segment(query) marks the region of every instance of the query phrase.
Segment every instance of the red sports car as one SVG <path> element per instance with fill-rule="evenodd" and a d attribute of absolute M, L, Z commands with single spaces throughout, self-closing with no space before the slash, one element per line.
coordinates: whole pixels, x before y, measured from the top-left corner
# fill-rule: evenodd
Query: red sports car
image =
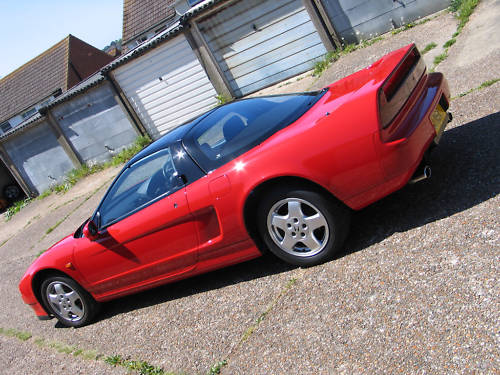
<path fill-rule="evenodd" d="M 452 115 L 448 114 L 449 90 L 445 79 L 441 73 L 428 73 L 417 48 L 412 44 L 387 55 L 368 67 L 317 92 L 261 97 L 240 100 L 218 107 L 175 129 L 142 151 L 129 161 L 113 182 L 91 218 L 72 234 L 59 242 L 42 255 L 29 267 L 19 286 L 23 299 L 41 319 L 55 317 L 64 325 L 77 327 L 88 323 L 95 315 L 101 302 L 258 257 L 265 250 L 294 265 L 311 266 L 329 260 L 342 245 L 348 231 L 350 210 L 358 210 L 430 173 L 430 169 L 422 162 L 427 151 L 438 142 Z"/>

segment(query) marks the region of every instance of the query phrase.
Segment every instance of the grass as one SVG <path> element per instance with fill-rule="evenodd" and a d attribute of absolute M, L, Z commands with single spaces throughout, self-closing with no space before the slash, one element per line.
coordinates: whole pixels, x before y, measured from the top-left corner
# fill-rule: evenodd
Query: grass
<path fill-rule="evenodd" d="M 353 47 L 350 47 L 355 45 L 348 45 L 347 52 L 348 53 L 349 53 L 357 49 L 360 49 L 368 47 L 384 39 L 382 36 L 378 36 L 370 39 L 364 40 L 361 41 L 360 44 L 351 50 L 348 49 Z"/>
<path fill-rule="evenodd" d="M 331 52 L 328 52 L 324 57 L 324 58 L 320 60 L 315 63 L 313 72 L 313 76 L 319 77 L 330 65 L 334 61 L 333 59 L 335 55 Z"/>
<path fill-rule="evenodd" d="M 72 170 L 67 174 L 62 183 L 54 186 L 50 189 L 42 193 L 41 197 L 45 197 L 49 195 L 53 192 L 59 193 L 63 193 L 67 191 L 79 181 L 84 178 L 95 173 L 110 167 L 116 166 L 125 163 L 144 148 L 151 143 L 151 139 L 147 136 L 139 136 L 130 147 L 125 148 L 115 155 L 114 155 L 110 161 L 103 163 L 98 163 L 91 165 L 85 164 L 78 168 Z"/>
<path fill-rule="evenodd" d="M 380 36 L 374 38 L 362 41 L 358 45 L 354 44 L 348 44 L 344 46 L 342 50 L 338 50 L 330 51 L 320 60 L 315 63 L 312 75 L 316 77 L 320 77 L 327 68 L 341 57 L 359 49 L 365 48 L 374 44 L 383 39 L 384 38 Z"/>
<path fill-rule="evenodd" d="M 106 167 L 113 166 L 117 166 L 126 162 L 147 146 L 152 142 L 151 138 L 148 136 L 139 136 L 135 141 L 129 148 L 125 148 L 116 155 L 108 162 L 103 165 Z"/>
<path fill-rule="evenodd" d="M 8 238 L 1 243 L 0 242 L 0 247 L 4 246 L 13 236 L 12 236 Z"/>
<path fill-rule="evenodd" d="M 253 325 L 246 329 L 241 338 L 239 345 L 243 343 L 248 340 L 255 331 L 266 317 L 276 305 L 278 302 L 289 290 L 298 280 L 295 278 L 291 278 L 287 283 L 283 289 L 279 294 L 258 317 Z"/>
<path fill-rule="evenodd" d="M 500 81 L 500 78 L 496 78 L 498 79 L 494 79 L 483 82 L 478 88 L 478 90 L 486 88 L 491 86 L 496 83 Z"/>
<path fill-rule="evenodd" d="M 27 222 L 23 228 L 24 229 L 25 229 L 32 224 L 32 222 L 37 220 L 41 218 L 41 215 L 39 214 L 33 217 Z"/>
<path fill-rule="evenodd" d="M 463 97 L 475 91 L 478 91 L 491 86 L 500 81 L 500 78 L 496 78 L 498 79 L 494 79 L 483 82 L 482 84 L 475 88 L 473 88 L 471 89 L 461 93 L 455 97 L 452 98 L 452 100 L 456 99 L 457 98 Z"/>
<path fill-rule="evenodd" d="M 478 4 L 480 0 L 452 0 L 450 4 L 449 10 L 454 13 L 459 22 L 459 24 L 457 28 L 457 32 L 460 33 L 463 28 L 469 20 L 469 19 L 475 8 Z"/>
<path fill-rule="evenodd" d="M 222 94 L 219 94 L 215 96 L 217 102 L 216 106 L 220 106 L 225 104 L 231 102 L 233 99 L 226 96 Z"/>
<path fill-rule="evenodd" d="M 423 48 L 425 49 L 422 49 L 421 54 L 423 55 L 425 54 L 436 47 L 437 47 L 437 44 L 434 42 L 432 42 L 428 44 Z"/>
<path fill-rule="evenodd" d="M 46 341 L 45 339 L 36 337 L 38 338 L 34 338 L 34 344 L 41 348 L 48 348 L 56 351 L 59 353 L 69 355 L 78 356 L 84 359 L 91 360 L 98 360 L 104 356 L 98 353 L 94 350 L 86 350 L 60 342 L 56 341 Z"/>
<path fill-rule="evenodd" d="M 84 164 L 79 168 L 74 169 L 67 173 L 62 183 L 53 186 L 49 189 L 43 192 L 35 199 L 39 200 L 47 197 L 54 193 L 64 194 L 79 181 L 88 176 L 107 168 L 117 166 L 126 162 L 152 142 L 148 136 L 139 136 L 130 147 L 125 148 L 115 155 L 114 155 L 110 161 L 103 163 L 98 163 L 91 165 Z M 5 220 L 8 221 L 17 213 L 31 202 L 34 198 L 27 198 L 13 203 L 7 210 L 5 214 Z M 49 228 L 48 234 L 60 224 L 59 222 L 54 228 Z"/>
<path fill-rule="evenodd" d="M 457 29 L 450 39 L 443 44 L 444 51 L 441 55 L 436 56 L 433 62 L 433 66 L 430 70 L 431 72 L 435 70 L 436 66 L 443 62 L 448 56 L 448 51 L 451 46 L 456 43 L 456 39 L 460 34 L 464 27 L 467 23 L 476 6 L 477 6 L 480 0 L 452 0 L 450 4 L 449 10 L 454 14 L 458 21 Z"/>
<path fill-rule="evenodd" d="M 129 372 L 134 372 L 143 375 L 175 375 L 175 373 L 166 371 L 159 367 L 152 365 L 145 361 L 129 359 L 117 354 L 113 355 L 103 355 L 94 350 L 86 350 L 57 341 L 48 341 L 42 338 L 34 337 L 32 342 L 39 347 L 51 349 L 59 353 L 68 355 L 77 356 L 89 360 L 100 360 L 109 365 L 115 367 L 123 367 Z M 297 278 L 290 278 L 278 295 L 259 316 L 252 327 L 246 331 L 239 344 L 240 345 L 249 338 L 251 334 L 257 329 L 259 325 L 273 309 L 279 301 L 297 282 Z M 33 337 L 30 333 L 13 329 L 7 329 L 0 327 L 0 335 L 10 337 L 14 337 L 22 341 L 28 341 Z M 220 374 L 222 368 L 228 364 L 228 360 L 224 359 L 213 365 L 208 371 L 208 375 L 215 375 Z"/>
<path fill-rule="evenodd" d="M 162 368 L 154 366 L 144 361 L 137 360 L 125 359 L 119 355 L 105 356 L 94 350 L 86 350 L 57 341 L 50 341 L 37 337 L 31 341 L 38 347 L 51 349 L 62 354 L 70 355 L 88 360 L 100 360 L 112 366 L 118 366 L 123 367 L 130 372 L 135 372 L 144 375 L 175 375 L 174 373 L 164 371 Z M 0 327 L 0 335 L 8 337 L 16 338 L 22 341 L 28 341 L 33 337 L 30 333 L 13 329 L 7 329 Z M 218 374 L 227 361 L 223 361 L 225 363 L 219 367 L 219 372 L 214 372 L 214 374 Z"/>
<path fill-rule="evenodd" d="M 14 337 L 22 341 L 26 341 L 30 339 L 32 336 L 30 333 L 13 329 L 7 329 L 0 327 L 0 335 L 6 336 L 9 337 Z"/>
<path fill-rule="evenodd" d="M 450 47 L 454 44 L 456 43 L 456 39 L 454 38 L 451 39 L 444 43 L 443 47 L 445 48 L 449 48 Z"/>
<path fill-rule="evenodd" d="M 399 28 L 392 31 L 392 35 L 395 35 L 412 28 L 416 26 L 416 24 L 412 22 L 409 23 Z"/>
<path fill-rule="evenodd" d="M 444 52 L 440 54 L 435 57 L 433 62 L 435 66 L 436 66 L 446 59 L 448 55 L 446 50 L 445 52 Z"/>
<path fill-rule="evenodd" d="M 208 375 L 215 375 L 220 374 L 221 371 L 223 367 L 227 365 L 228 361 L 227 360 L 224 360 L 220 361 L 211 367 L 208 373 Z"/>
<path fill-rule="evenodd" d="M 46 234 L 50 234 L 53 230 L 57 228 L 60 224 L 64 222 L 67 217 L 67 216 L 64 218 L 59 220 L 55 225 L 51 227 L 46 230 Z"/>
<path fill-rule="evenodd" d="M 390 34 L 395 35 L 407 30 L 414 28 L 414 27 L 425 23 L 436 17 L 429 17 L 416 22 L 410 22 L 397 29 L 393 30 Z"/>
<path fill-rule="evenodd" d="M 108 356 L 104 358 L 104 362 L 115 367 L 118 366 L 123 367 L 130 371 L 134 371 L 138 372 L 142 375 L 170 375 L 175 373 L 169 372 L 165 372 L 162 368 L 154 366 L 144 361 L 141 361 L 126 359 L 119 355 L 114 355 L 112 356 Z"/>
<path fill-rule="evenodd" d="M 6 211 L 5 216 L 5 220 L 8 221 L 17 213 L 31 202 L 32 198 L 25 198 L 27 199 L 20 200 L 13 203 Z"/>

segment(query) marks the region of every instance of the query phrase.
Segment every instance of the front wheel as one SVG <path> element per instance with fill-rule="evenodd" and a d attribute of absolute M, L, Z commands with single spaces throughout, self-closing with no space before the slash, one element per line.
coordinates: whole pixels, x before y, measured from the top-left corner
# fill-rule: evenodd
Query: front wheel
<path fill-rule="evenodd" d="M 285 189 L 277 188 L 270 191 L 259 205 L 258 218 L 259 233 L 271 252 L 281 259 L 291 264 L 302 266 L 311 266 L 322 263 L 332 258 L 342 245 L 346 236 L 349 225 L 349 210 L 339 203 L 315 191 L 298 188 Z"/>
<path fill-rule="evenodd" d="M 41 286 L 41 294 L 45 305 L 50 311 L 57 318 L 61 324 L 71 327 L 79 327 L 89 323 L 97 312 L 98 308 L 98 304 L 90 294 L 83 289 L 80 285 L 70 278 L 63 276 L 54 276 L 46 279 Z"/>

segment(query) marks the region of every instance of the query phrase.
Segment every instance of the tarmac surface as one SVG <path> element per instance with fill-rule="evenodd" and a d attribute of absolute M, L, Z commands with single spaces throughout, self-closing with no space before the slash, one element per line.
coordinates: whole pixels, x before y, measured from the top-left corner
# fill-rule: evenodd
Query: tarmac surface
<path fill-rule="evenodd" d="M 118 355 L 126 359 L 146 362 L 177 374 L 205 374 L 222 360 L 221 374 L 376 374 L 380 373 L 431 374 L 457 373 L 498 374 L 500 370 L 500 200 L 498 196 L 500 185 L 500 83 L 459 96 L 487 81 L 500 78 L 500 0 L 483 0 L 437 70 L 445 73 L 454 97 L 449 110 L 455 115 L 432 158 L 433 175 L 430 180 L 407 187 L 353 215 L 351 231 L 343 251 L 336 259 L 320 266 L 304 269 L 288 266 L 269 256 L 104 304 L 96 323 L 79 329 L 64 328 L 54 320 L 38 321 L 29 307 L 23 304 L 17 288 L 18 281 L 37 254 L 65 235 L 73 232 L 93 211 L 118 169 L 110 169 L 86 178 L 64 195 L 54 195 L 32 203 L 6 223 L 0 216 L 0 294 L 0 374 L 120 374 L 129 371 L 123 367 L 114 367 L 103 361 L 107 356 Z M 319 88 L 370 64 L 386 53 L 414 41 L 421 50 L 432 41 L 439 46 L 424 56 L 429 67 L 456 30 L 456 20 L 447 12 L 440 12 L 427 22 L 395 35 L 386 34 L 381 41 L 342 57 L 318 78 L 305 74 L 264 90 L 260 93 L 291 92 Z"/>

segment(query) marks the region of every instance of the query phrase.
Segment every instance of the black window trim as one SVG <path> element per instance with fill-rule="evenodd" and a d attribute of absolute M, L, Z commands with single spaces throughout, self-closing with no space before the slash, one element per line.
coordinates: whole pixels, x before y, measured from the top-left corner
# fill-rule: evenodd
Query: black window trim
<path fill-rule="evenodd" d="M 255 99 L 261 99 L 278 97 L 304 95 L 309 95 L 313 96 L 313 100 L 309 103 L 308 108 L 292 121 L 277 128 L 270 134 L 266 133 L 243 150 L 238 157 L 262 143 L 279 131 L 287 127 L 297 121 L 315 105 L 324 95 L 330 88 L 326 87 L 321 90 L 305 92 L 291 93 L 272 95 L 250 98 L 245 98 L 233 101 L 216 108 L 206 114 L 207 116 L 219 108 L 231 105 L 232 103 Z M 203 167 L 202 161 L 206 162 L 207 165 L 213 162 L 206 158 L 196 145 L 194 139 L 192 139 L 191 135 L 206 116 L 203 116 L 187 131 L 183 138 L 182 143 L 183 147 L 191 158 L 206 175 L 234 160 L 236 156 L 229 160 L 208 170 Z"/>
<path fill-rule="evenodd" d="M 144 157 L 136 160 L 132 163 L 125 166 L 115 178 L 98 205 L 91 218 L 98 225 L 98 232 L 106 231 L 111 226 L 144 209 L 169 195 L 186 188 L 186 186 L 194 181 L 189 181 L 186 183 L 180 179 L 179 180 L 183 184 L 179 184 L 178 188 L 169 190 L 152 200 L 147 202 L 131 211 L 111 221 L 104 226 L 101 226 L 100 219 L 96 222 L 96 218 L 100 217 L 100 210 L 104 201 L 105 201 L 113 187 L 125 171 L 138 163 L 151 156 L 163 151 L 168 148 L 172 148 L 173 144 L 170 144 L 150 154 L 145 155 Z M 172 158 L 179 176 L 184 175 L 182 167 L 175 159 L 174 154 Z"/>

